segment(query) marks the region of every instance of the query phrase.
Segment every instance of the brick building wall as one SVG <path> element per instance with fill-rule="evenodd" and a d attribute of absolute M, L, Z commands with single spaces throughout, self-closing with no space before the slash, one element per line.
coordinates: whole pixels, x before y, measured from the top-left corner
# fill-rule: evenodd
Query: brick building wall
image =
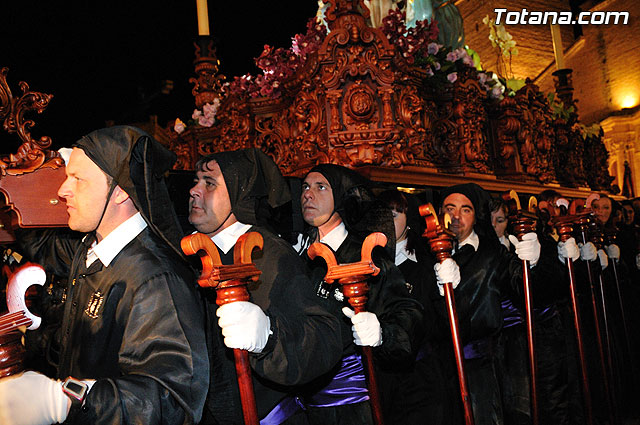
<path fill-rule="evenodd" d="M 565 53 L 565 62 L 567 67 L 573 69 L 574 98 L 579 100 L 578 107 L 581 121 L 587 124 L 598 122 L 615 112 L 625 107 L 635 107 L 640 101 L 640 30 L 640 2 L 636 0 L 608 0 L 600 3 L 588 10 L 593 12 L 608 11 L 628 11 L 630 15 L 628 25 L 582 25 L 583 41 L 579 41 L 575 47 Z M 553 87 L 551 73 L 546 73 L 539 79 L 538 84 L 548 90 Z"/>
<path fill-rule="evenodd" d="M 581 10 L 593 12 L 622 11 L 629 12 L 628 24 L 590 25 L 581 25 L 582 36 L 575 38 L 572 24 L 560 26 L 564 51 L 565 67 L 573 70 L 572 79 L 580 120 L 585 125 L 600 123 L 605 131 L 605 143 L 609 152 L 609 172 L 617 179 L 613 182 L 621 187 L 625 161 L 629 163 L 636 197 L 640 195 L 640 105 L 640 31 L 640 0 L 596 0 L 581 5 Z M 466 44 L 480 54 L 484 69 L 496 71 L 496 52 L 488 38 L 489 30 L 481 21 L 486 16 L 496 18 L 495 8 L 505 8 L 509 11 L 519 11 L 525 8 L 529 11 L 570 11 L 569 1 L 536 0 L 532 1 L 518 0 L 459 0 L 455 2 L 463 17 Z M 512 58 L 512 69 L 515 78 L 532 78 L 544 93 L 555 91 L 552 72 L 556 71 L 550 25 L 521 25 L 504 25 L 516 42 L 520 53 Z"/>
<path fill-rule="evenodd" d="M 480 54 L 484 69 L 496 71 L 496 61 L 499 51 L 493 48 L 489 39 L 489 28 L 481 22 L 486 15 L 495 20 L 497 15 L 494 11 L 497 8 L 504 8 L 508 11 L 520 11 L 525 8 L 529 11 L 570 11 L 569 0 L 550 1 L 546 0 L 458 0 L 456 4 L 463 18 L 466 44 Z M 505 29 L 511 34 L 516 42 L 519 53 L 512 58 L 512 69 L 514 77 L 523 79 L 527 77 L 534 79 L 548 67 L 554 67 L 554 57 L 550 26 L 546 25 L 505 25 Z M 564 48 L 566 49 L 573 44 L 573 31 L 571 26 L 562 26 L 561 29 Z"/>
<path fill-rule="evenodd" d="M 572 25 L 560 25 L 565 55 L 565 67 L 573 69 L 574 98 L 580 100 L 578 105 L 581 121 L 586 124 L 596 123 L 624 107 L 636 106 L 640 100 L 640 43 L 640 2 L 636 0 L 605 0 L 591 7 L 586 3 L 581 9 L 593 12 L 612 11 L 629 11 L 630 17 L 627 25 L 582 25 L 583 36 L 575 40 Z M 496 17 L 495 8 L 505 8 L 510 11 L 519 11 L 525 8 L 529 11 L 570 11 L 569 1 L 535 0 L 531 1 L 521 0 L 460 0 L 456 3 L 463 17 L 466 43 L 480 54 L 484 69 L 496 70 L 496 50 L 490 45 L 488 28 L 482 23 L 483 16 Z M 518 25 L 504 25 L 516 42 L 520 53 L 512 58 L 512 67 L 515 78 L 533 78 L 545 93 L 554 90 L 552 72 L 556 70 L 549 25 Z"/>

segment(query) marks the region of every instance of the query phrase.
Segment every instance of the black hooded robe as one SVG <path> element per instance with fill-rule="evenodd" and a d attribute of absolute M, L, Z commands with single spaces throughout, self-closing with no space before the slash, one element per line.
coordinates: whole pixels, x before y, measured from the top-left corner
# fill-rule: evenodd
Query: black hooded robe
<path fill-rule="evenodd" d="M 179 256 L 177 219 L 171 205 L 162 175 L 175 161 L 176 156 L 136 127 L 120 126 L 95 131 L 80 139 L 74 146 L 81 148 L 118 185 L 125 190 L 149 225 L 118 253 L 107 268 L 99 260 L 86 267 L 87 250 L 95 238 L 92 233 L 85 237 L 72 231 L 22 231 L 18 240 L 29 257 L 41 263 L 52 274 L 68 277 L 62 323 L 49 345 L 48 356 L 55 364 L 58 378 L 97 379 L 81 408 L 73 407 L 65 423 L 92 424 L 182 424 L 197 423 L 201 417 L 209 377 L 202 303 L 195 289 L 195 277 L 185 261 Z"/>
<path fill-rule="evenodd" d="M 249 285 L 250 301 L 263 309 L 270 319 L 273 333 L 261 353 L 249 355 L 253 376 L 253 384 L 259 419 L 263 418 L 292 391 L 292 386 L 303 384 L 324 373 L 340 360 L 341 346 L 337 320 L 321 306 L 305 273 L 303 263 L 288 243 L 262 227 L 252 226 L 249 230 L 262 234 L 264 244 L 262 250 L 254 253 L 252 259 L 255 265 L 262 273 L 258 282 Z M 207 291 L 208 338 L 211 346 L 211 380 L 203 424 L 238 425 L 244 424 L 233 354 L 225 345 L 221 330 L 217 323 L 215 297 L 214 291 Z M 233 249 L 225 255 L 219 250 L 223 264 L 233 264 Z"/>
<path fill-rule="evenodd" d="M 202 414 L 208 379 L 208 363 L 204 333 L 204 316 L 201 302 L 194 287 L 195 277 L 189 268 L 147 227 L 117 255 L 106 268 L 97 260 L 87 269 L 85 264 L 88 245 L 71 232 L 48 231 L 37 238 L 22 237 L 21 242 L 28 256 L 45 266 L 46 270 L 60 276 L 69 276 L 62 323 L 50 347 L 49 358 L 57 358 L 57 378 L 96 379 L 81 410 L 71 412 L 65 423 L 88 424 L 196 424 Z"/>
<path fill-rule="evenodd" d="M 339 362 L 342 351 L 339 321 L 325 309 L 317 298 L 304 268 L 304 264 L 290 245 L 263 226 L 272 223 L 274 210 L 290 201 L 288 186 L 274 162 L 261 151 L 255 148 L 213 154 L 202 159 L 205 164 L 215 160 L 221 169 L 230 199 L 232 211 L 239 222 L 253 225 L 248 231 L 256 231 L 263 236 L 263 249 L 253 253 L 252 260 L 261 273 L 259 282 L 249 285 L 250 301 L 262 308 L 270 318 L 272 334 L 261 353 L 249 355 L 251 365 L 258 416 L 261 420 L 283 401 L 293 400 L 286 395 L 292 392 L 292 386 L 304 384 L 329 370 Z M 221 330 L 217 324 L 215 297 L 214 291 L 208 291 L 207 317 L 211 370 L 211 377 L 203 424 L 239 425 L 244 424 L 232 350 L 225 346 Z M 231 264 L 233 260 L 233 249 L 226 254 L 219 251 L 223 264 Z"/>
<path fill-rule="evenodd" d="M 522 261 L 514 254 L 510 253 L 499 241 L 489 221 L 488 193 L 477 184 L 464 184 L 445 188 L 441 194 L 442 201 L 451 193 L 462 193 L 472 202 L 476 215 L 475 231 L 479 238 L 479 245 L 475 252 L 471 244 L 462 247 L 452 256 L 460 268 L 461 281 L 454 291 L 461 341 L 464 348 L 465 366 L 472 403 L 475 425 L 491 425 L 504 423 L 498 373 L 496 350 L 497 337 L 503 324 L 501 300 L 509 297 L 518 308 L 524 305 L 522 270 Z M 453 424 L 464 423 L 463 412 L 446 305 L 443 297 L 434 289 L 432 294 L 439 324 L 439 346 L 437 350 L 445 365 L 445 374 L 448 379 L 449 400 L 453 400 L 450 416 Z M 536 266 L 530 269 L 530 274 L 534 307 L 547 305 L 555 300 L 558 292 L 557 277 L 562 275 L 563 271 L 555 253 L 550 250 L 541 250 L 541 255 Z M 437 288 L 435 273 L 430 276 L 432 288 Z"/>
<path fill-rule="evenodd" d="M 421 305 L 411 297 L 404 278 L 385 248 L 375 247 L 372 253 L 372 260 L 381 270 L 379 274 L 368 279 L 369 290 L 366 311 L 376 313 L 382 330 L 382 345 L 372 348 L 374 364 L 391 369 L 400 364 L 414 361 L 423 332 L 423 318 Z M 321 172 L 330 183 L 334 200 L 334 210 L 339 212 L 348 230 L 358 229 L 359 234 L 368 233 L 393 223 L 390 209 L 378 210 L 374 203 L 366 202 L 368 180 L 353 171 L 331 164 L 322 164 L 313 168 L 310 172 Z M 359 351 L 353 340 L 352 323 L 342 312 L 342 307 L 349 306 L 348 301 L 343 297 L 338 284 L 329 286 L 324 282 L 326 263 L 320 258 L 311 261 L 305 252 L 302 257 L 307 259 L 311 279 L 319 299 L 324 299 L 327 308 L 340 322 L 344 347 L 343 358 Z M 368 401 L 359 403 L 328 407 L 307 407 L 307 418 L 311 424 L 347 424 L 352 425 L 373 423 Z M 343 264 L 361 261 L 361 248 L 363 240 L 352 230 L 335 253 L 337 263 Z M 302 390 L 307 399 L 327 385 L 338 371 L 337 369 Z M 388 214 L 368 219 L 367 214 L 376 215 L 382 211 Z"/>

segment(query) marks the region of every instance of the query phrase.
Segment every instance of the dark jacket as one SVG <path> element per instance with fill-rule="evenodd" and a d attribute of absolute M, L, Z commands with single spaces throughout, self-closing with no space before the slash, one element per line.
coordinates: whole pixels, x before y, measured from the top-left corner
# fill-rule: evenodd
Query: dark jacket
<path fill-rule="evenodd" d="M 339 362 L 342 352 L 338 320 L 321 306 L 306 275 L 303 263 L 290 245 L 264 228 L 254 226 L 248 231 L 257 231 L 263 236 L 263 250 L 254 252 L 252 259 L 256 266 L 262 273 L 258 282 L 249 285 L 250 301 L 263 309 L 270 319 L 272 334 L 261 354 L 249 354 L 253 374 L 253 383 L 259 418 L 264 418 L 291 390 L 290 386 L 303 384 L 328 371 Z M 243 420 L 233 354 L 224 344 L 222 333 L 217 325 L 215 291 L 207 291 L 208 330 L 211 354 L 211 381 L 204 424 L 244 424 Z M 219 251 L 223 264 L 233 264 L 233 248 L 226 255 Z"/>
<path fill-rule="evenodd" d="M 383 248 L 375 247 L 372 256 L 374 262 L 381 270 L 379 274 L 368 279 L 369 290 L 366 310 L 376 314 L 381 325 L 383 344 L 372 349 L 376 360 L 384 364 L 409 361 L 413 361 L 423 334 L 422 307 L 410 294 L 403 276 Z M 311 280 L 318 291 L 323 286 L 328 288 L 330 292 L 326 301 L 327 306 L 341 322 L 345 356 L 354 353 L 356 349 L 353 338 L 351 321 L 341 311 L 342 307 L 349 305 L 346 299 L 342 301 L 336 299 L 335 292 L 340 291 L 338 282 L 328 286 L 324 281 L 326 270 L 326 264 L 322 258 L 317 258 L 311 262 L 305 254 L 310 268 Z M 339 264 L 351 263 L 361 261 L 361 240 L 350 233 L 336 252 L 336 259 Z"/>
<path fill-rule="evenodd" d="M 24 232 L 19 240 L 26 252 L 53 274 L 69 277 L 61 326 L 49 346 L 49 357 L 57 360 L 57 378 L 97 379 L 82 409 L 71 413 L 66 423 L 93 424 L 168 424 L 197 423 L 201 416 L 208 383 L 209 371 L 204 330 L 203 306 L 194 286 L 195 278 L 185 263 L 147 227 L 118 253 L 107 268 L 98 260 L 87 269 L 85 263 L 90 240 L 82 242 L 78 234 L 68 231 Z"/>

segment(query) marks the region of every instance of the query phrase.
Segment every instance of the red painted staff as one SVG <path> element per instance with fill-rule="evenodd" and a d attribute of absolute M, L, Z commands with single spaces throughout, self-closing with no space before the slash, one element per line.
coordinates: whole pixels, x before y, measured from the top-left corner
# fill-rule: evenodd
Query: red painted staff
<path fill-rule="evenodd" d="M 632 382 L 635 382 L 637 374 L 636 370 L 635 361 L 631 347 L 630 333 L 628 329 L 628 322 L 627 322 L 620 284 L 618 274 L 618 258 L 611 258 L 611 263 L 615 281 L 618 301 L 621 313 L 621 316 L 623 324 L 623 330 L 625 338 L 627 352 L 631 368 L 632 378 Z M 607 245 L 615 244 L 617 237 L 617 231 L 605 230 L 604 234 L 604 238 Z"/>
<path fill-rule="evenodd" d="M 257 281 L 261 273 L 251 261 L 251 253 L 255 248 L 262 249 L 263 243 L 262 236 L 256 232 L 250 232 L 241 236 L 236 243 L 234 249 L 234 265 L 223 265 L 216 247 L 209 237 L 201 233 L 197 233 L 184 237 L 181 242 L 182 251 L 187 255 L 192 255 L 197 253 L 200 257 L 203 267 L 198 283 L 202 288 L 214 288 L 216 292 L 216 305 L 221 306 L 232 302 L 249 300 L 249 295 L 246 285 L 252 281 Z M 233 349 L 236 370 L 245 425 L 259 425 L 248 354 L 248 350 Z"/>
<path fill-rule="evenodd" d="M 530 389 L 532 420 L 533 425 L 538 425 L 539 421 L 539 415 L 537 393 L 537 366 L 535 353 L 534 328 L 534 314 L 531 291 L 529 267 L 529 260 L 522 260 L 523 272 L 523 277 L 528 348 L 530 372 Z M 537 203 L 534 197 L 530 197 L 529 202 L 528 210 L 522 210 L 518 195 L 513 189 L 507 194 L 503 194 L 503 198 L 509 207 L 509 219 L 514 235 L 521 241 L 524 235 L 535 230 L 537 222 L 537 217 L 535 210 Z"/>
<path fill-rule="evenodd" d="M 466 425 L 474 425 L 473 413 L 464 365 L 464 358 L 460 338 L 458 320 L 456 309 L 453 286 L 451 282 L 444 283 L 444 292 L 447 308 L 457 369 Z M 421 205 L 419 209 L 421 216 L 425 217 L 426 228 L 423 234 L 429 241 L 430 248 L 440 263 L 451 257 L 451 253 L 455 236 L 448 228 L 450 221 L 449 215 L 445 214 L 441 224 L 431 204 Z"/>
<path fill-rule="evenodd" d="M 596 334 L 596 338 L 603 382 L 610 419 L 610 423 L 616 424 L 613 404 L 611 398 L 609 376 L 607 369 L 603 343 L 603 337 L 600 324 L 601 320 L 597 305 L 596 291 L 593 273 L 589 261 L 585 261 L 590 291 L 592 310 Z M 589 202 L 581 212 L 586 213 L 577 215 L 574 224 L 579 235 L 582 243 L 585 244 L 589 242 L 588 233 L 591 221 L 590 217 L 591 211 L 591 206 Z M 578 206 L 575 200 L 570 207 L 570 214 L 576 214 L 578 211 Z"/>
<path fill-rule="evenodd" d="M 581 372 L 585 414 L 587 421 L 587 425 L 593 425 L 593 416 L 591 394 L 588 379 L 588 372 L 583 337 L 582 326 L 576 288 L 574 266 L 572 257 L 567 257 L 566 261 L 569 277 L 571 301 L 573 312 L 573 319 L 576 332 L 576 336 Z M 554 208 L 547 209 L 551 216 L 551 222 L 555 228 L 560 238 L 560 242 L 567 242 L 572 236 L 573 230 L 573 222 L 577 216 L 567 215 L 566 207 L 561 215 L 553 215 Z M 539 206 L 540 211 L 545 208 L 542 201 Z"/>
<path fill-rule="evenodd" d="M 327 265 L 327 272 L 324 279 L 326 283 L 332 284 L 335 280 L 341 285 L 343 293 L 354 310 L 356 314 L 366 311 L 367 294 L 369 290 L 367 279 L 371 276 L 375 276 L 381 271 L 374 263 L 372 259 L 372 251 L 375 246 L 386 246 L 387 239 L 384 234 L 377 232 L 366 237 L 361 248 L 361 262 L 338 265 L 333 251 L 325 244 L 318 242 L 312 244 L 307 251 L 309 258 L 313 260 L 318 256 L 322 257 Z M 362 351 L 368 375 L 368 387 L 375 424 L 380 425 L 384 424 L 382 413 L 381 402 L 374 369 L 372 349 L 370 346 L 361 346 Z"/>
<path fill-rule="evenodd" d="M 608 307 L 611 303 L 607 301 L 602 270 L 597 270 L 599 284 L 602 318 L 603 318 L 607 365 L 609 374 L 611 395 L 609 395 L 613 409 L 612 415 L 615 417 L 617 410 L 616 404 L 617 404 L 615 376 L 614 370 L 612 342 L 610 317 Z M 604 246 L 604 237 L 599 225 L 594 221 L 590 221 L 588 232 L 590 241 L 596 246 L 597 250 L 603 250 Z"/>

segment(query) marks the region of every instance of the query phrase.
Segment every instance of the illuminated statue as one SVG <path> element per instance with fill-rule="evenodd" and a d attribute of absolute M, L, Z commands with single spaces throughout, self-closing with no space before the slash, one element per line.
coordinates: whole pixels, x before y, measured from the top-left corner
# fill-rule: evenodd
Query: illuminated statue
<path fill-rule="evenodd" d="M 452 0 L 408 0 L 406 14 L 408 27 L 413 27 L 417 21 L 429 19 L 433 16 L 436 20 L 439 28 L 438 43 L 453 50 L 464 46 L 464 36 L 463 21 L 459 11 Z"/>

